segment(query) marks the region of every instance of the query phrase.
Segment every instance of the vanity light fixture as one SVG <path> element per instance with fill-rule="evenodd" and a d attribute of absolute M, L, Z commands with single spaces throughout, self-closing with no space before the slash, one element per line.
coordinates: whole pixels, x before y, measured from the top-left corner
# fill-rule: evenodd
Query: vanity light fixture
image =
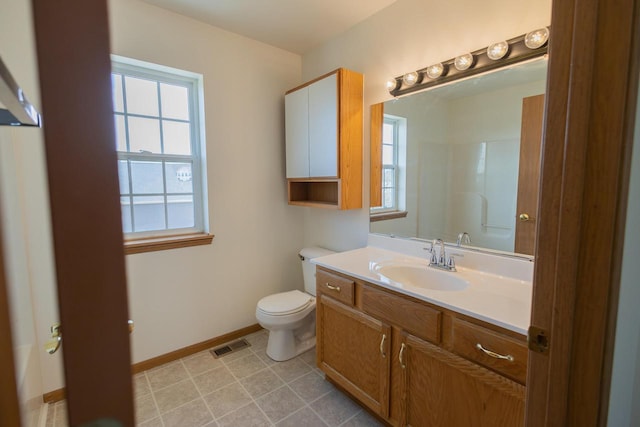
<path fill-rule="evenodd" d="M 475 58 L 471 53 L 467 53 L 456 57 L 454 61 L 454 65 L 457 70 L 462 71 L 466 70 L 472 67 L 473 64 L 475 60 Z"/>
<path fill-rule="evenodd" d="M 487 56 L 493 60 L 497 60 L 501 59 L 506 56 L 509 50 L 509 44 L 505 41 L 502 41 L 491 44 L 487 49 Z"/>
<path fill-rule="evenodd" d="M 415 72 L 411 72 L 404 75 L 402 80 L 403 82 L 406 86 L 412 86 L 419 82 L 421 79 L 421 75 L 417 72 L 413 71 Z"/>
<path fill-rule="evenodd" d="M 526 46 L 531 49 L 537 49 L 545 45 L 549 38 L 549 31 L 548 27 L 543 27 L 545 28 L 538 29 L 530 32 L 525 35 L 524 42 Z"/>
<path fill-rule="evenodd" d="M 426 73 L 429 78 L 434 79 L 435 79 L 445 74 L 446 69 L 444 65 L 442 63 L 438 63 L 432 65 L 427 68 Z"/>
<path fill-rule="evenodd" d="M 546 27 L 506 40 L 494 43 L 487 47 L 462 54 L 450 59 L 387 80 L 386 87 L 390 94 L 395 97 L 423 90 L 435 86 L 488 71 L 541 57 L 546 57 L 548 50 L 548 41 L 550 37 L 550 28 Z"/>

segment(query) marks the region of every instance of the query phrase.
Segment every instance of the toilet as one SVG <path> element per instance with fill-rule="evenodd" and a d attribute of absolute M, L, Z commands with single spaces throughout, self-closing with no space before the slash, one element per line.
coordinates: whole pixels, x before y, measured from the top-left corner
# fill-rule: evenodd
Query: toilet
<path fill-rule="evenodd" d="M 289 291 L 266 296 L 259 301 L 256 308 L 256 319 L 263 328 L 269 331 L 268 343 L 266 352 L 269 357 L 276 361 L 284 361 L 292 358 L 314 347 L 316 342 L 315 331 L 316 286 L 315 277 L 315 265 L 309 261 L 314 258 L 335 253 L 327 249 L 316 247 L 302 249 L 299 254 L 302 264 L 305 292 L 297 290 Z"/>

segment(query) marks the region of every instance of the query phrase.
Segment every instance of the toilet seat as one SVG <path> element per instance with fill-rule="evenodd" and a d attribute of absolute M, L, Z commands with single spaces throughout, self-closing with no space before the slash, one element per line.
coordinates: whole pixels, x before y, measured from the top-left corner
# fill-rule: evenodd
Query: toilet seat
<path fill-rule="evenodd" d="M 297 290 L 270 295 L 263 298 L 258 302 L 257 307 L 260 311 L 271 316 L 284 316 L 297 313 L 304 310 L 306 308 L 311 304 L 313 299 L 310 295 Z"/>

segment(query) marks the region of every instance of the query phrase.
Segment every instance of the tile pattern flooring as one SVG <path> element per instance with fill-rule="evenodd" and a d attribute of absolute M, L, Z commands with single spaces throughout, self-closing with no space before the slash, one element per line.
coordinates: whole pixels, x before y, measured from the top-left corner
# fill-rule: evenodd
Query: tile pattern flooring
<path fill-rule="evenodd" d="M 294 427 L 303 426 L 308 427 L 333 426 L 358 427 L 382 425 L 359 406 L 324 379 L 324 375 L 316 366 L 314 349 L 288 361 L 274 362 L 266 356 L 267 331 L 263 330 L 244 337 L 251 343 L 250 347 L 229 354 L 215 360 L 207 350 L 135 375 L 134 380 L 135 404 L 137 425 L 141 427 L 209 427 L 220 426 L 249 427 L 273 426 Z M 46 427 L 67 427 L 66 406 L 64 401 L 50 406 Z"/>

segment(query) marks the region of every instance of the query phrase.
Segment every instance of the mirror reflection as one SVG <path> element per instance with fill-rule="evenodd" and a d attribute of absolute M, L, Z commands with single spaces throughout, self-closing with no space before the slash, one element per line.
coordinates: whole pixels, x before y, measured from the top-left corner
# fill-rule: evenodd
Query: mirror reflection
<path fill-rule="evenodd" d="M 533 255 L 540 160 L 540 148 L 547 63 L 546 59 L 538 59 L 451 84 L 372 106 L 372 183 L 371 232 L 413 238 L 430 239 L 441 238 L 445 241 L 513 253 Z"/>

